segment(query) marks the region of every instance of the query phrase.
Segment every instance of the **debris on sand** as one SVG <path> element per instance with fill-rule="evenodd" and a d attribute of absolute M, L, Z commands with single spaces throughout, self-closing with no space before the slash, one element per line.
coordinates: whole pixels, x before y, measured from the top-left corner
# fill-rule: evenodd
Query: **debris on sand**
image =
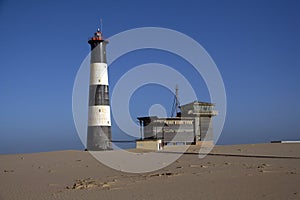
<path fill-rule="evenodd" d="M 76 180 L 72 187 L 68 186 L 65 188 L 70 189 L 76 189 L 74 190 L 81 189 L 87 189 L 91 188 L 100 187 L 100 184 L 96 182 L 93 178 L 89 178 L 85 179 L 80 179 Z"/>
<path fill-rule="evenodd" d="M 196 167 L 203 168 L 207 168 L 209 167 L 204 165 L 200 165 L 190 164 L 192 165 L 188 165 L 192 168 L 198 168 Z"/>
<path fill-rule="evenodd" d="M 257 166 L 258 169 L 263 169 L 270 166 L 269 164 L 264 163 L 262 164 Z"/>
<path fill-rule="evenodd" d="M 177 173 L 167 172 L 165 173 L 160 173 L 150 174 L 149 177 L 157 177 L 164 176 L 169 177 L 173 176 L 178 175 Z"/>
<path fill-rule="evenodd" d="M 111 186 L 108 182 L 105 182 L 102 184 L 102 188 L 105 189 L 109 190 Z"/>
<path fill-rule="evenodd" d="M 85 179 L 77 179 L 73 185 L 71 186 L 67 186 L 66 189 L 71 189 L 75 190 L 82 189 L 93 189 L 97 188 L 101 189 L 110 190 L 113 183 L 114 184 L 116 182 L 115 178 L 113 181 L 109 182 L 105 182 L 101 183 L 92 178 L 87 178 Z"/>
<path fill-rule="evenodd" d="M 4 170 L 4 173 L 13 173 L 15 171 L 13 170 Z"/>

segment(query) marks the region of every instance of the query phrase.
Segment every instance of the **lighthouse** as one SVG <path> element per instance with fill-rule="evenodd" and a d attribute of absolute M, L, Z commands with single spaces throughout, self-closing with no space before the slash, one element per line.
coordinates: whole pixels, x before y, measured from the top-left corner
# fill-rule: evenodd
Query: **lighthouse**
<path fill-rule="evenodd" d="M 87 142 L 87 150 L 96 151 L 111 150 L 111 123 L 110 108 L 109 95 L 108 72 L 108 68 L 106 58 L 106 46 L 109 42 L 103 38 L 102 33 L 99 28 L 88 41 L 91 47 L 90 68 L 89 100 L 88 119 Z"/>

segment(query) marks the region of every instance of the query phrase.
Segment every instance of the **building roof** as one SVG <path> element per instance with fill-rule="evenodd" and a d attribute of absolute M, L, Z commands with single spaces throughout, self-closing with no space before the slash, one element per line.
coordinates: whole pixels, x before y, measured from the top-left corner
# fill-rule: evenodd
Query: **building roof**
<path fill-rule="evenodd" d="M 156 116 L 147 116 L 143 117 L 137 117 L 138 120 L 147 120 L 154 119 L 158 119 L 158 117 Z"/>
<path fill-rule="evenodd" d="M 215 106 L 215 104 L 214 103 L 204 102 L 199 101 L 195 101 L 181 106 L 182 107 L 192 105 L 196 105 L 211 106 Z"/>
<path fill-rule="evenodd" d="M 207 110 L 209 111 L 203 110 L 195 109 L 194 105 L 199 106 L 215 106 L 215 104 L 207 102 L 195 101 L 181 106 L 182 110 L 181 111 L 188 113 L 188 116 L 174 117 L 170 117 L 160 118 L 156 116 L 150 116 L 138 117 L 136 118 L 140 121 L 143 121 L 147 123 L 151 123 L 153 121 L 158 119 L 161 120 L 188 120 L 192 119 L 190 115 L 193 114 L 197 114 L 201 113 L 201 115 L 211 115 L 213 116 L 218 115 L 218 112 L 214 110 Z"/>

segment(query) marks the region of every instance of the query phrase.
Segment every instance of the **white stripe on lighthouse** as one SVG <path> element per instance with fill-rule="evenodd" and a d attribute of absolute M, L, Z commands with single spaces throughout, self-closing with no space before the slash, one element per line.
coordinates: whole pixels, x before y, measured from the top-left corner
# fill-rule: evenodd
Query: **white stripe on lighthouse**
<path fill-rule="evenodd" d="M 88 126 L 111 126 L 110 115 L 110 106 L 106 105 L 99 105 L 95 106 L 89 106 L 89 113 Z"/>
<path fill-rule="evenodd" d="M 105 63 L 91 63 L 90 66 L 90 85 L 108 85 L 108 79 L 107 64 Z"/>

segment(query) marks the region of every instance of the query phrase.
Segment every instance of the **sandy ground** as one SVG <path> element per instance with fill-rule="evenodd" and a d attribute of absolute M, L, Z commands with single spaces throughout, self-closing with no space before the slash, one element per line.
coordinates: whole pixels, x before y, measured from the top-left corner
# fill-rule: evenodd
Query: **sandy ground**
<path fill-rule="evenodd" d="M 132 199 L 170 199 L 174 200 L 179 199 L 252 199 L 300 199 L 300 144 L 256 144 L 251 145 L 217 146 L 205 158 L 199 159 L 197 146 L 193 146 L 182 156 L 169 166 L 153 172 L 139 174 L 116 171 L 100 163 L 87 152 L 79 151 L 64 151 L 29 154 L 7 155 L 0 155 L 0 199 L 75 199 Z"/>

